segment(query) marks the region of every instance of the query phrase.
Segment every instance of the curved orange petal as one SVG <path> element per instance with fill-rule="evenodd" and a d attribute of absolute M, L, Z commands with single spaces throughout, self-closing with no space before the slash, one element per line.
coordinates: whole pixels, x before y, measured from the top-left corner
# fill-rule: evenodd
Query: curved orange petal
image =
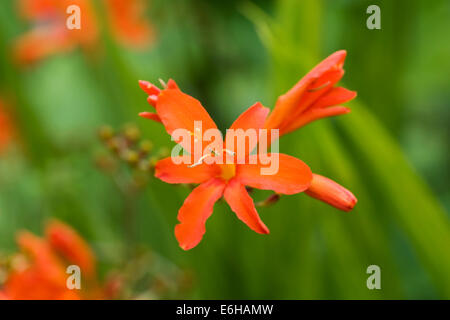
<path fill-rule="evenodd" d="M 357 198 L 347 189 L 332 180 L 317 174 L 313 174 L 313 178 L 310 187 L 304 192 L 308 195 L 312 197 L 322 201 L 336 208 L 347 212 L 353 209 L 357 202 Z"/>
<path fill-rule="evenodd" d="M 167 89 L 179 89 L 178 85 L 176 83 L 173 79 L 169 79 L 167 83 Z"/>
<path fill-rule="evenodd" d="M 357 96 L 357 93 L 342 87 L 334 87 L 321 97 L 313 104 L 312 108 L 326 108 L 332 106 L 338 105 L 349 101 L 353 99 Z"/>
<path fill-rule="evenodd" d="M 171 135 L 176 129 L 185 129 L 191 135 L 189 139 L 176 138 L 175 142 L 180 143 L 189 153 L 196 140 L 201 141 L 201 133 L 198 133 L 195 127 L 195 122 L 199 122 L 201 126 L 201 131 L 204 132 L 209 129 L 217 129 L 216 125 L 199 101 L 177 89 L 167 89 L 162 91 L 158 97 L 156 108 L 157 113 L 165 127 L 167 132 Z M 202 147 L 198 148 L 203 151 Z"/>
<path fill-rule="evenodd" d="M 76 231 L 66 224 L 59 221 L 53 220 L 46 225 L 46 236 L 51 246 L 70 262 L 78 265 L 84 274 L 91 276 L 95 273 L 96 264 L 94 255 L 89 246 L 81 236 Z"/>
<path fill-rule="evenodd" d="M 19 37 L 14 44 L 14 57 L 17 62 L 22 65 L 31 64 L 48 57 L 54 54 L 69 51 L 73 49 L 75 43 L 70 38 L 66 30 L 60 27 L 39 27 Z"/>
<path fill-rule="evenodd" d="M 65 283 L 66 276 L 65 269 L 61 261 L 55 255 L 46 241 L 26 231 L 23 231 L 18 234 L 17 239 L 18 245 L 31 256 L 33 267 L 37 268 L 38 272 L 49 282 L 59 286 L 61 283 Z"/>
<path fill-rule="evenodd" d="M 249 129 L 255 129 L 256 138 L 251 145 L 248 145 L 249 139 L 245 139 L 245 148 L 244 150 L 246 154 L 250 153 L 256 145 L 259 133 L 258 130 L 263 127 L 267 116 L 270 110 L 262 105 L 259 101 L 242 113 L 234 122 L 228 130 L 236 130 L 241 129 L 245 131 Z M 236 144 L 240 143 L 235 141 L 238 140 L 238 142 L 240 137 L 232 136 L 231 131 L 227 131 L 225 139 L 225 149 L 227 146 L 227 139 L 234 139 L 234 152 L 236 148 Z M 245 135 L 245 132 L 242 133 Z"/>
<path fill-rule="evenodd" d="M 261 220 L 255 208 L 253 200 L 249 195 L 244 185 L 237 179 L 233 177 L 228 183 L 224 193 L 224 197 L 227 202 L 232 210 L 237 216 L 237 217 L 253 230 L 258 233 L 264 234 L 268 234 L 269 230 L 265 224 Z"/>
<path fill-rule="evenodd" d="M 50 16 L 58 11 L 57 5 L 54 0 L 20 0 L 18 8 L 23 18 L 31 20 L 36 19 L 43 19 Z"/>
<path fill-rule="evenodd" d="M 123 44 L 136 47 L 143 47 L 153 42 L 154 38 L 154 33 L 153 28 L 150 23 L 145 17 L 144 13 L 148 4 L 142 0 L 107 0 L 106 3 L 109 15 L 109 21 L 114 34 Z"/>
<path fill-rule="evenodd" d="M 213 211 L 213 207 L 216 201 L 221 198 L 226 184 L 224 180 L 213 178 L 194 189 L 186 199 L 178 214 L 178 220 L 181 222 L 175 228 L 175 235 L 181 248 L 185 250 L 188 250 L 196 246 L 201 240 L 205 232 L 205 224 L 207 219 L 209 218 Z"/>
<path fill-rule="evenodd" d="M 144 80 L 139 80 L 139 85 L 142 90 L 148 94 L 148 98 L 147 99 L 148 102 L 151 106 L 155 107 L 158 100 L 158 98 L 161 92 L 161 89 L 149 82 Z M 175 81 L 173 79 L 169 79 L 169 80 L 166 86 L 166 89 L 175 89 L 179 90 L 179 88 Z"/>
<path fill-rule="evenodd" d="M 15 137 L 15 131 L 14 124 L 11 118 L 10 114 L 6 108 L 6 106 L 0 98 L 0 155 L 3 153 L 14 139 Z"/>
<path fill-rule="evenodd" d="M 341 69 L 333 70 L 326 73 L 316 80 L 311 83 L 311 84 L 301 98 L 290 117 L 286 117 L 284 123 L 287 123 L 309 109 L 316 101 L 331 90 L 332 90 L 334 84 L 338 82 L 342 77 L 345 72 Z"/>
<path fill-rule="evenodd" d="M 256 102 L 256 103 L 243 112 L 233 123 L 229 129 L 241 129 L 245 130 L 250 129 L 259 129 L 263 127 L 266 118 L 270 110 L 262 105 L 260 102 Z"/>
<path fill-rule="evenodd" d="M 142 112 L 138 114 L 140 115 L 139 116 L 144 118 L 152 120 L 156 122 L 162 123 L 160 118 L 159 117 L 156 113 L 148 112 Z"/>
<path fill-rule="evenodd" d="M 155 168 L 155 177 L 167 183 L 202 183 L 220 174 L 221 172 L 220 167 L 215 164 L 210 164 L 202 163 L 193 167 L 189 167 L 189 164 L 192 163 L 190 156 L 178 156 L 173 159 L 169 157 L 158 161 Z M 179 162 L 181 164 L 175 164 L 174 161 L 178 163 Z"/>
<path fill-rule="evenodd" d="M 312 174 L 310 168 L 302 161 L 294 157 L 284 154 L 272 154 L 275 156 L 272 160 L 273 165 L 276 161 L 276 155 L 278 155 L 278 168 L 274 168 L 273 174 L 265 175 L 261 173 L 261 169 L 270 167 L 261 163 L 260 155 L 251 155 L 249 160 L 250 164 L 236 165 L 236 177 L 240 180 L 242 184 L 250 186 L 255 188 L 267 190 L 272 190 L 278 193 L 285 194 L 293 194 L 302 192 L 308 188 L 312 179 Z M 268 157 L 273 156 L 269 152 Z M 250 163 L 256 162 L 254 165 Z"/>
<path fill-rule="evenodd" d="M 341 106 L 334 106 L 336 107 L 320 108 L 313 108 L 305 112 L 300 116 L 283 129 L 283 133 L 288 133 L 293 131 L 312 122 L 313 121 L 327 117 L 335 116 L 351 112 L 351 109 Z"/>
<path fill-rule="evenodd" d="M 158 87 L 147 81 L 143 80 L 139 80 L 138 82 L 141 89 L 149 95 L 154 95 L 158 96 L 159 95 L 161 91 Z"/>
<path fill-rule="evenodd" d="M 175 129 L 183 128 L 191 132 L 194 132 L 194 121 L 202 121 L 202 127 L 204 131 L 213 128 L 217 129 L 217 126 L 204 108 L 198 100 L 176 89 L 166 89 L 161 92 L 158 98 L 158 102 L 156 108 L 157 112 L 170 135 Z"/>

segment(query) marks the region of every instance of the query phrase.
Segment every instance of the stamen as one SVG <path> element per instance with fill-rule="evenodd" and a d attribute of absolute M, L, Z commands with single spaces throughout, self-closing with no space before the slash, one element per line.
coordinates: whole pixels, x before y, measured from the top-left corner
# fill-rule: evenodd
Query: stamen
<path fill-rule="evenodd" d="M 274 193 L 266 199 L 258 202 L 256 203 L 255 204 L 256 207 L 268 207 L 276 203 L 280 198 L 280 194 L 276 193 Z"/>
<path fill-rule="evenodd" d="M 188 168 L 192 168 L 197 166 L 201 164 L 202 164 L 203 160 L 209 156 L 211 155 L 209 154 L 205 154 L 207 155 L 204 155 L 195 163 L 191 165 L 188 165 Z"/>
<path fill-rule="evenodd" d="M 215 155 L 216 156 L 220 155 L 219 154 L 218 152 L 211 148 L 209 148 L 209 151 Z"/>
<path fill-rule="evenodd" d="M 236 153 L 227 149 L 223 149 L 223 151 L 224 151 L 228 154 L 234 156 L 235 154 Z"/>
<path fill-rule="evenodd" d="M 329 81 L 327 81 L 327 82 L 320 86 L 316 88 L 309 89 L 306 91 L 311 92 L 315 92 L 320 90 L 324 88 L 330 84 L 332 83 Z"/>
<path fill-rule="evenodd" d="M 213 156 L 210 154 L 206 154 L 202 156 L 197 162 L 193 164 L 188 166 L 188 168 L 192 168 L 197 166 L 201 164 L 202 164 L 203 160 L 210 156 Z M 222 149 L 222 152 L 225 152 L 230 155 L 235 155 L 235 152 L 231 151 L 227 149 Z M 209 148 L 209 151 L 215 155 L 216 156 L 220 155 L 219 154 L 218 152 L 213 149 Z M 195 142 L 195 139 L 194 140 Z"/>
<path fill-rule="evenodd" d="M 163 80 L 160 78 L 158 79 L 160 83 L 164 89 L 167 89 L 167 85 L 164 80 Z"/>

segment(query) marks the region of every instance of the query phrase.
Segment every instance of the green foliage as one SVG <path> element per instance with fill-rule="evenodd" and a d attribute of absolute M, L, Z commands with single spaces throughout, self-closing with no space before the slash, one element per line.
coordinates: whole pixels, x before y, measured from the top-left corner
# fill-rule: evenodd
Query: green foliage
<path fill-rule="evenodd" d="M 49 58 L 30 68 L 21 68 L 14 64 L 10 46 L 16 37 L 29 27 L 22 22 L 11 2 L 2 3 L 0 13 L 0 95 L 11 100 L 21 136 L 21 145 L 0 159 L 0 251 L 14 252 L 14 234 L 23 227 L 39 233 L 46 218 L 55 217 L 68 222 L 86 237 L 97 253 L 103 274 L 123 264 L 134 250 L 124 226 L 131 223 L 135 245 L 149 247 L 181 268 L 193 273 L 193 290 L 187 298 L 308 299 L 363 299 L 450 298 L 450 238 L 449 217 L 437 200 L 448 198 L 448 154 L 443 151 L 429 156 L 416 141 L 406 144 L 402 136 L 421 119 L 416 115 L 429 114 L 429 126 L 422 123 L 418 135 L 434 130 L 439 151 L 446 146 L 445 130 L 449 120 L 439 119 L 449 100 L 444 90 L 449 81 L 440 68 L 447 68 L 448 44 L 435 45 L 434 30 L 449 24 L 441 15 L 449 5 L 444 1 L 429 2 L 409 1 L 407 5 L 382 1 L 383 29 L 380 34 L 365 28 L 367 1 L 234 1 L 225 9 L 222 1 L 154 1 L 149 15 L 157 30 L 158 40 L 149 50 L 137 52 L 121 47 L 103 27 L 101 40 L 102 52 L 86 57 L 81 50 Z M 144 190 L 129 195 L 114 182 L 115 177 L 98 170 L 94 157 L 105 150 L 95 136 L 99 125 L 108 124 L 118 128 L 129 122 L 137 124 L 144 138 L 152 140 L 156 148 L 170 146 L 170 139 L 160 125 L 138 117 L 136 113 L 150 109 L 136 82 L 141 78 L 156 83 L 158 78 L 174 78 L 184 91 L 199 99 L 221 128 L 225 128 L 244 110 L 256 101 L 272 107 L 277 96 L 285 92 L 322 59 L 338 49 L 348 49 L 345 81 L 347 87 L 360 93 L 356 101 L 349 104 L 353 112 L 338 119 L 321 120 L 281 139 L 280 151 L 303 159 L 317 173 L 328 176 L 351 190 L 359 200 L 354 212 L 343 213 L 302 194 L 282 197 L 274 206 L 257 209 L 271 232 L 267 237 L 254 233 L 239 221 L 223 201 L 216 204 L 200 246 L 186 253 L 179 248 L 173 234 L 177 212 L 190 190 L 151 179 Z M 366 268 L 372 264 L 380 265 L 382 275 L 382 290 L 368 290 Z M 428 179 L 426 184 L 413 167 L 418 161 L 416 155 L 430 159 L 419 170 Z M 252 195 L 257 202 L 268 195 L 255 190 Z M 408 25 L 401 8 L 406 9 L 413 22 Z M 432 22 L 432 29 L 423 27 L 420 22 Z M 415 106 L 414 112 L 408 109 L 410 103 Z"/>

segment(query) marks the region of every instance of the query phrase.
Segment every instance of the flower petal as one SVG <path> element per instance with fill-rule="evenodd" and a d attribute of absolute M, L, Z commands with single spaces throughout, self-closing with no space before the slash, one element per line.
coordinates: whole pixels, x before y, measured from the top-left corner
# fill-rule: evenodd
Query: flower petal
<path fill-rule="evenodd" d="M 185 250 L 188 250 L 196 246 L 201 240 L 205 232 L 205 224 L 207 219 L 209 218 L 213 211 L 213 207 L 216 201 L 221 198 L 226 184 L 224 180 L 213 178 L 194 189 L 186 199 L 178 214 L 178 220 L 181 222 L 175 228 L 175 235 L 181 248 Z"/>
<path fill-rule="evenodd" d="M 169 79 L 167 83 L 167 89 L 179 89 L 178 85 L 176 83 L 173 79 Z"/>
<path fill-rule="evenodd" d="M 170 157 L 158 161 L 155 168 L 155 177 L 167 183 L 202 183 L 220 174 L 221 171 L 219 166 L 215 164 L 210 164 L 202 163 L 190 168 L 188 163 L 192 163 L 190 156 L 178 156 L 173 159 Z M 181 164 L 174 164 L 179 163 Z"/>
<path fill-rule="evenodd" d="M 152 106 L 155 107 L 158 100 L 158 98 L 161 92 L 161 89 L 149 82 L 144 80 L 139 80 L 139 85 L 143 91 L 147 93 L 149 95 L 147 99 L 148 103 Z M 167 86 L 166 84 L 167 89 L 175 89 L 179 90 L 179 88 L 176 83 L 173 79 L 169 79 Z"/>
<path fill-rule="evenodd" d="M 53 220 L 46 226 L 46 236 L 51 246 L 65 257 L 70 262 L 79 266 L 84 273 L 88 276 L 94 275 L 96 264 L 94 255 L 89 246 L 79 234 L 73 229 L 67 225 L 59 221 Z"/>
<path fill-rule="evenodd" d="M 224 197 L 227 202 L 232 210 L 237 216 L 237 217 L 253 230 L 258 233 L 264 234 L 268 234 L 269 230 L 260 218 L 255 208 L 253 200 L 249 195 L 244 185 L 240 183 L 239 179 L 233 178 L 228 183 L 224 193 Z"/>
<path fill-rule="evenodd" d="M 68 36 L 67 31 L 60 27 L 50 26 L 52 27 L 39 27 L 19 37 L 14 44 L 14 59 L 21 65 L 27 65 L 31 64 L 58 53 L 66 52 L 72 50 L 76 43 Z"/>
<path fill-rule="evenodd" d="M 141 0 L 129 0 L 125 1 L 121 0 L 109 0 L 104 2 L 108 11 L 109 23 L 115 37 L 125 45 L 137 48 L 142 48 L 153 42 L 155 37 L 153 28 L 149 21 L 145 17 L 144 13 L 146 9 L 147 3 Z"/>
<path fill-rule="evenodd" d="M 271 170 L 271 174 L 262 174 L 263 170 L 268 169 L 269 165 L 263 164 L 261 155 L 251 155 L 249 159 L 249 164 L 237 165 L 236 172 L 236 177 L 238 177 L 242 184 L 250 186 L 255 188 L 267 190 L 272 190 L 278 193 L 287 194 L 293 194 L 302 192 L 308 188 L 312 178 L 312 174 L 310 168 L 302 161 L 294 157 L 284 154 L 267 153 L 266 157 L 270 157 L 271 161 L 271 165 L 276 165 L 278 161 L 278 167 Z"/>
<path fill-rule="evenodd" d="M 217 129 L 216 125 L 199 101 L 177 89 L 167 89 L 162 91 L 158 98 L 156 106 L 156 111 L 165 127 L 167 132 L 172 135 L 173 132 L 177 129 L 185 129 L 193 136 L 187 141 L 178 137 L 176 142 L 181 144 L 189 153 L 194 144 L 195 136 L 197 133 L 194 127 L 196 121 L 201 121 L 201 130 L 204 132 L 209 129 Z M 201 140 L 201 136 L 196 138 Z"/>
<path fill-rule="evenodd" d="M 313 108 L 305 112 L 299 117 L 292 122 L 286 127 L 283 130 L 284 133 L 288 133 L 293 131 L 310 123 L 313 121 L 327 117 L 335 116 L 350 113 L 351 109 L 341 106 L 334 106 L 336 107 L 320 108 Z"/>
<path fill-rule="evenodd" d="M 357 94 L 355 91 L 352 91 L 342 87 L 334 87 L 329 91 L 318 99 L 311 108 L 324 108 L 341 104 L 349 101 L 355 98 Z"/>
<path fill-rule="evenodd" d="M 138 114 L 140 115 L 138 116 L 148 119 L 153 120 L 153 121 L 161 123 L 161 119 L 159 117 L 156 113 L 148 112 L 142 112 Z"/>
<path fill-rule="evenodd" d="M 317 79 L 323 75 L 327 72 L 335 70 L 342 69 L 347 53 L 346 50 L 340 50 L 335 52 L 326 58 L 313 68 L 304 78 L 310 78 Z"/>
<path fill-rule="evenodd" d="M 139 85 L 143 91 L 147 93 L 149 95 L 154 95 L 158 96 L 159 95 L 161 91 L 158 87 L 147 81 L 143 80 L 139 80 Z"/>
<path fill-rule="evenodd" d="M 241 129 L 245 130 L 250 129 L 259 129 L 263 127 L 266 118 L 270 110 L 262 105 L 260 102 L 257 102 L 241 114 L 232 124 L 229 129 Z"/>
<path fill-rule="evenodd" d="M 64 283 L 66 276 L 64 267 L 61 261 L 56 257 L 48 243 L 44 240 L 34 235 L 27 231 L 21 231 L 17 237 L 17 241 L 20 248 L 31 256 L 32 264 L 43 277 L 51 283 L 56 285 L 60 283 Z"/>
<path fill-rule="evenodd" d="M 230 144 L 230 139 L 234 139 L 233 143 L 234 147 L 232 151 L 239 151 L 236 149 L 245 148 L 242 150 L 238 150 L 246 153 L 244 154 L 249 154 L 253 150 L 256 145 L 258 141 L 259 136 L 259 129 L 263 128 L 266 118 L 270 110 L 262 105 L 261 103 L 257 102 L 252 106 L 245 111 L 236 119 L 227 132 L 224 145 L 228 149 L 227 139 Z M 255 133 L 256 139 L 250 139 L 245 132 L 249 129 L 254 129 Z M 238 129 L 242 129 L 244 131 L 242 133 L 243 137 L 238 136 L 239 132 Z M 245 143 L 239 142 L 241 138 L 244 139 Z M 248 142 L 252 142 L 250 146 Z"/>
<path fill-rule="evenodd" d="M 313 174 L 313 178 L 310 187 L 304 192 L 308 195 L 312 197 L 322 201 L 336 208 L 347 212 L 352 210 L 355 205 L 356 205 L 357 201 L 356 197 L 348 190 L 342 186 L 332 180 L 317 174 Z"/>

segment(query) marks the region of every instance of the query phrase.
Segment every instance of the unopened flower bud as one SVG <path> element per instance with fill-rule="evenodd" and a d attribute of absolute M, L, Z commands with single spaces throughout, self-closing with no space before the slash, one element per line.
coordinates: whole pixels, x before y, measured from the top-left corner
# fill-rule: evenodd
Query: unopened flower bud
<path fill-rule="evenodd" d="M 313 178 L 310 187 L 304 192 L 308 195 L 312 197 L 322 201 L 336 208 L 347 212 L 352 210 L 355 205 L 356 205 L 357 201 L 356 197 L 348 190 L 342 186 L 335 182 L 327 178 L 317 174 L 313 174 Z"/>

